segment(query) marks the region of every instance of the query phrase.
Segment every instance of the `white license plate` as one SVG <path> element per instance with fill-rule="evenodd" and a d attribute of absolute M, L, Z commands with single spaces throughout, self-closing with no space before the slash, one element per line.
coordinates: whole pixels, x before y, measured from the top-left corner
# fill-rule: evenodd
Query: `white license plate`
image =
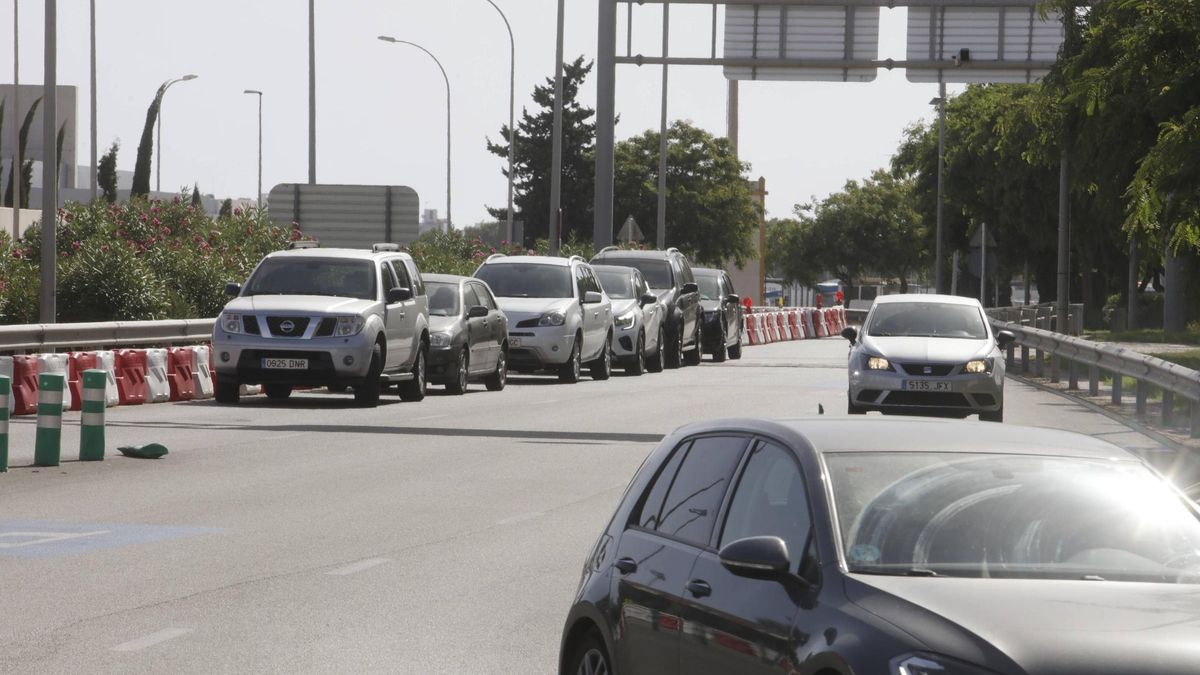
<path fill-rule="evenodd" d="M 262 365 L 263 369 L 272 370 L 308 370 L 308 359 L 283 358 L 262 358 Z"/>
<path fill-rule="evenodd" d="M 521 338 L 511 337 L 509 339 L 509 347 L 521 347 L 522 343 Z"/>
<path fill-rule="evenodd" d="M 952 392 L 953 388 L 952 383 L 944 381 L 924 380 L 907 380 L 903 382 L 903 389 L 907 391 L 947 392 Z"/>

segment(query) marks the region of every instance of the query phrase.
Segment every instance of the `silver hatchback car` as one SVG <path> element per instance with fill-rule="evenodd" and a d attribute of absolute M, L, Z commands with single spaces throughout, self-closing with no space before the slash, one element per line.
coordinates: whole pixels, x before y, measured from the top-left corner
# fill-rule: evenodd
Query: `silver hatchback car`
<path fill-rule="evenodd" d="M 964 417 L 977 413 L 983 421 L 1003 422 L 1005 362 L 1001 350 L 1015 338 L 1005 330 L 994 335 L 979 302 L 970 298 L 936 295 L 896 295 L 877 298 L 865 321 L 861 333 L 849 327 L 842 333 L 851 343 L 849 361 L 848 414 L 862 414 L 870 410 L 902 414 L 929 414 Z"/>

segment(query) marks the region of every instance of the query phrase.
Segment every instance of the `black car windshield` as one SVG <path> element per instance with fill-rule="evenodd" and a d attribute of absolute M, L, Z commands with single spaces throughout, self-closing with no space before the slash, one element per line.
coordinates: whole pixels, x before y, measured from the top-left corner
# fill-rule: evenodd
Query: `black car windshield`
<path fill-rule="evenodd" d="M 623 271 L 596 270 L 603 290 L 613 299 L 632 299 L 636 297 L 633 282 L 632 273 Z"/>
<path fill-rule="evenodd" d="M 611 259 L 605 258 L 602 264 L 632 267 L 641 271 L 643 276 L 650 287 L 656 289 L 668 289 L 674 286 L 672 274 L 670 266 L 666 261 L 650 259 Z"/>
<path fill-rule="evenodd" d="M 456 316 L 460 313 L 459 286 L 458 282 L 450 283 L 425 280 L 429 306 L 429 315 L 434 316 Z"/>
<path fill-rule="evenodd" d="M 574 298 L 570 270 L 567 266 L 527 263 L 505 263 L 503 264 L 485 264 L 476 273 L 476 277 L 486 282 L 497 297 L 521 298 Z"/>
<path fill-rule="evenodd" d="M 247 283 L 244 295 L 305 295 L 346 297 L 370 300 L 377 300 L 375 275 L 373 264 L 367 260 L 278 257 L 266 259 L 259 266 Z"/>
<path fill-rule="evenodd" d="M 986 326 L 978 308 L 971 305 L 931 302 L 899 302 L 878 304 L 873 311 L 864 332 L 871 337 L 929 337 L 975 339 L 986 339 L 988 335 Z"/>
<path fill-rule="evenodd" d="M 826 458 L 847 565 L 851 572 L 883 575 L 1072 579 L 1200 584 L 1200 522 L 1195 511 L 1162 480 L 1139 463 L 1051 456 L 908 452 L 904 453 L 826 453 Z"/>
<path fill-rule="evenodd" d="M 718 277 L 698 274 L 695 276 L 699 289 L 700 295 L 702 300 L 720 300 L 721 296 Z"/>

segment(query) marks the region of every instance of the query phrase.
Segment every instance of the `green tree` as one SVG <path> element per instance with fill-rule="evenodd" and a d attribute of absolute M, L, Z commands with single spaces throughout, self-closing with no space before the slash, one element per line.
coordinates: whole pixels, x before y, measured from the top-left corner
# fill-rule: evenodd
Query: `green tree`
<path fill-rule="evenodd" d="M 192 206 L 198 207 L 202 206 L 201 196 L 200 192 L 198 188 L 198 184 L 195 184 L 191 197 L 191 202 Z"/>
<path fill-rule="evenodd" d="M 757 225 L 758 213 L 753 202 L 745 173 L 749 166 L 740 162 L 727 139 L 719 138 L 686 122 L 677 121 L 668 129 L 667 206 L 666 238 L 669 244 L 688 252 L 696 262 L 719 266 L 731 261 L 742 264 L 753 254 L 751 236 Z M 629 215 L 642 224 L 648 239 L 653 240 L 657 225 L 657 212 L 660 133 L 652 130 L 618 144 L 616 150 L 615 211 L 622 222 Z"/>
<path fill-rule="evenodd" d="M 104 199 L 111 204 L 116 202 L 118 197 L 117 186 L 118 182 L 116 165 L 119 143 L 115 140 L 108 151 L 103 155 L 98 164 L 97 177 L 98 184 Z"/>
<path fill-rule="evenodd" d="M 21 156 L 28 158 L 27 147 L 28 136 L 33 122 L 36 116 L 36 111 L 42 99 L 38 97 L 31 105 L 20 127 L 18 137 L 18 144 Z M 32 160 L 26 159 L 21 164 L 19 186 L 21 198 L 21 204 L 28 206 L 32 179 L 33 164 Z M 14 196 L 14 172 L 10 171 L 9 179 L 5 194 L 4 206 L 12 206 Z"/>
<path fill-rule="evenodd" d="M 580 89 L 593 66 L 581 56 L 573 62 L 564 64 L 563 89 L 563 135 L 561 205 L 563 213 L 563 240 L 573 236 L 591 238 L 593 222 L 595 123 L 593 109 L 581 105 L 577 99 Z M 524 110 L 516 132 L 516 149 L 514 157 L 514 206 L 524 223 L 525 238 L 528 243 L 545 236 L 549 231 L 554 99 L 554 79 L 549 77 L 545 84 L 534 87 L 533 100 L 538 107 L 535 114 Z M 501 143 L 487 142 L 488 152 L 507 160 L 509 129 L 505 124 L 500 131 Z M 489 213 L 498 220 L 507 220 L 507 208 L 489 208 Z M 501 171 L 507 177 L 507 167 Z"/>
<path fill-rule="evenodd" d="M 218 218 L 221 219 L 226 219 L 233 216 L 233 210 L 232 199 L 227 198 L 220 204 Z"/>
<path fill-rule="evenodd" d="M 165 84 L 159 87 L 147 111 L 144 127 L 138 147 L 130 197 L 148 197 L 150 190 L 150 180 L 154 140 L 154 127 L 158 116 L 162 98 L 165 91 Z"/>

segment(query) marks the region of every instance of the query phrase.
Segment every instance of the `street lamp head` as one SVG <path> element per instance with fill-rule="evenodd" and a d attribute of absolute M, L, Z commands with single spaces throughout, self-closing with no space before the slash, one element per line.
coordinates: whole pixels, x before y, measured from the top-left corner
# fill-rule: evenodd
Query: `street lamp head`
<path fill-rule="evenodd" d="M 252 94 L 262 96 L 263 92 L 258 90 L 248 89 L 247 89 L 242 93 L 247 94 Z"/>
<path fill-rule="evenodd" d="M 935 97 L 929 101 L 929 105 L 940 105 L 945 102 L 943 98 L 939 97 Z"/>
<path fill-rule="evenodd" d="M 181 81 L 188 81 L 192 80 L 197 79 L 198 76 L 194 74 L 187 74 L 187 75 L 182 76 Z"/>
<path fill-rule="evenodd" d="M 400 42 L 396 38 L 389 36 L 381 35 L 377 38 L 382 41 L 391 43 L 395 43 Z"/>

